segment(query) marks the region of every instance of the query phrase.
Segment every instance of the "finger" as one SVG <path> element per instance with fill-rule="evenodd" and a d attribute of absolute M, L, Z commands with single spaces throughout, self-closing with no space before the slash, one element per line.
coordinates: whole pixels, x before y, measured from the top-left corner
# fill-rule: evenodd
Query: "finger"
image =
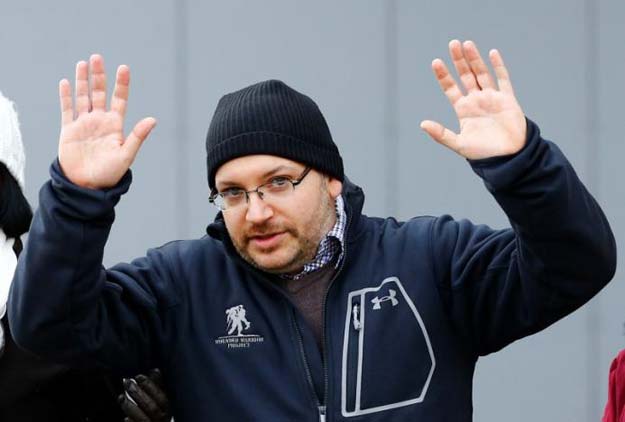
<path fill-rule="evenodd" d="M 463 49 L 461 43 L 457 40 L 452 40 L 449 44 L 449 52 L 455 67 L 462 82 L 465 88 L 468 92 L 479 91 L 479 87 L 472 71 L 463 53 Z"/>
<path fill-rule="evenodd" d="M 93 110 L 105 110 L 106 106 L 106 76 L 104 68 L 103 58 L 99 54 L 95 54 L 90 57 L 91 85 L 91 99 Z"/>
<path fill-rule="evenodd" d="M 164 389 L 164 382 L 163 377 L 161 372 L 159 368 L 154 368 L 149 371 L 148 372 L 148 378 L 149 378 L 156 383 L 156 385 L 162 389 Z"/>
<path fill-rule="evenodd" d="M 463 51 L 471 69 L 477 80 L 479 86 L 483 89 L 496 89 L 495 85 L 487 66 L 480 55 L 478 48 L 473 41 L 465 41 L 463 44 Z"/>
<path fill-rule="evenodd" d="M 427 120 L 421 121 L 420 127 L 433 139 L 437 142 L 455 151 L 457 150 L 456 146 L 457 142 L 457 134 L 441 125 L 441 124 L 433 121 Z"/>
<path fill-rule="evenodd" d="M 439 59 L 435 59 L 432 63 L 432 69 L 439 84 L 441 88 L 453 106 L 463 95 L 455 80 L 448 70 L 444 62 Z"/>
<path fill-rule="evenodd" d="M 127 394 L 127 392 L 118 397 L 118 401 L 123 413 L 132 420 L 138 422 L 150 422 L 149 417 L 141 410 L 137 404 L 133 402 L 131 398 Z"/>
<path fill-rule="evenodd" d="M 70 124 L 73 120 L 74 112 L 72 105 L 72 100 L 71 85 L 67 79 L 62 79 L 59 83 L 59 94 L 61 113 L 62 125 Z"/>
<path fill-rule="evenodd" d="M 496 76 L 498 85 L 500 90 L 507 93 L 514 94 L 513 88 L 510 79 L 507 69 L 505 65 L 502 57 L 498 50 L 494 49 L 490 51 L 489 56 L 492 65 Z"/>
<path fill-rule="evenodd" d="M 76 110 L 77 116 L 88 112 L 90 108 L 90 102 L 88 94 L 88 64 L 84 61 L 79 61 L 76 66 L 75 88 L 76 100 Z"/>
<path fill-rule="evenodd" d="M 147 137 L 156 124 L 156 119 L 149 117 L 142 120 L 136 124 L 132 131 L 126 139 L 123 146 L 124 149 L 131 162 L 133 161 L 137 153 L 143 142 Z"/>
<path fill-rule="evenodd" d="M 165 417 L 165 413 L 157 404 L 147 392 L 140 387 L 137 381 L 133 379 L 128 379 L 124 384 L 126 391 L 143 412 L 151 419 L 159 420 Z"/>
<path fill-rule="evenodd" d="M 136 379 L 140 387 L 156 402 L 160 409 L 167 411 L 169 408 L 169 401 L 163 389 L 159 386 L 157 381 L 154 380 L 143 375 L 138 375 Z"/>
<path fill-rule="evenodd" d="M 130 73 L 128 66 L 124 65 L 120 65 L 117 70 L 115 87 L 111 101 L 111 109 L 119 113 L 122 117 L 125 116 L 129 91 Z"/>

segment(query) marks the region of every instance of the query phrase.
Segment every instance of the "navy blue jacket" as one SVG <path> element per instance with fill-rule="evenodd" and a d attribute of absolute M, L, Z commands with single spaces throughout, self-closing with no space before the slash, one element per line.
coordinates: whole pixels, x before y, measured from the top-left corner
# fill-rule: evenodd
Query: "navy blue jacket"
<path fill-rule="evenodd" d="M 537 127 L 528 121 L 528 139 L 523 149 L 515 155 L 469 162 L 510 219 L 512 229 L 497 230 L 448 217 L 420 217 L 404 222 L 361 215 L 364 196 L 360 188 L 346 181 L 344 190 L 348 219 L 345 258 L 324 299 L 324 356 L 319 352 L 311 330 L 287 296 L 267 276 L 244 262 L 235 251 L 220 218 L 208 228 L 209 235 L 197 240 L 171 242 L 130 263 L 104 269 L 101 264 L 104 246 L 114 217 L 114 206 L 132 182 L 129 172 L 116 187 L 103 192 L 76 187 L 63 176 L 57 161 L 51 168 L 51 180 L 43 186 L 27 246 L 19 263 L 8 306 L 11 328 L 18 343 L 36 353 L 74 364 L 108 366 L 129 374 L 160 366 L 170 391 L 176 421 L 390 421 L 470 421 L 472 417 L 472 378 L 477 358 L 542 329 L 584 304 L 612 278 L 615 270 L 615 241 L 605 217 L 557 146 L 541 138 Z"/>

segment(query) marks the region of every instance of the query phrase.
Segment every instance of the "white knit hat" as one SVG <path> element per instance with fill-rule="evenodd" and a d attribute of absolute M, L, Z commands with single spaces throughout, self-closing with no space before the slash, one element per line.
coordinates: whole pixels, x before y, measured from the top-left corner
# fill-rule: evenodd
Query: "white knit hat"
<path fill-rule="evenodd" d="M 7 168 L 18 183 L 23 192 L 24 190 L 24 175 L 25 157 L 17 113 L 13 104 L 10 100 L 3 96 L 2 92 L 0 92 L 0 162 L 4 163 Z"/>

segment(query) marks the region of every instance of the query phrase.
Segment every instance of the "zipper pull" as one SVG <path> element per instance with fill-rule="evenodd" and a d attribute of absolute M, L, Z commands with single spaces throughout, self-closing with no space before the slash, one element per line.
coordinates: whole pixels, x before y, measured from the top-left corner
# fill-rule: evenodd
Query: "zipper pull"
<path fill-rule="evenodd" d="M 358 303 L 353 304 L 353 311 L 352 309 L 353 317 L 353 325 L 355 330 L 361 330 L 362 326 L 362 325 L 359 319 L 359 313 L 360 309 Z"/>
<path fill-rule="evenodd" d="M 318 406 L 319 416 L 319 422 L 326 422 L 326 406 Z"/>

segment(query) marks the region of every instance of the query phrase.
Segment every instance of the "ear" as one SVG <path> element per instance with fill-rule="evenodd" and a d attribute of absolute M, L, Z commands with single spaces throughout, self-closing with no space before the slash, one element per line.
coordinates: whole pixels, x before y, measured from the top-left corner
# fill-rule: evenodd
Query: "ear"
<path fill-rule="evenodd" d="M 328 191 L 333 199 L 335 199 L 340 195 L 342 191 L 343 185 L 341 181 L 335 178 L 331 177 L 329 177 L 328 184 Z"/>

